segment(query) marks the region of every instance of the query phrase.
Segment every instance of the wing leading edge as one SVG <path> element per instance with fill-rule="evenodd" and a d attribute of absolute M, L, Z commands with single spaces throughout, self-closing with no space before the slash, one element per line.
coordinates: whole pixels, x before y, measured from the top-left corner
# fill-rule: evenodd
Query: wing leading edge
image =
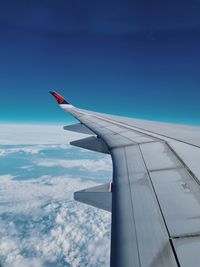
<path fill-rule="evenodd" d="M 173 130 L 163 134 L 163 129 L 168 126 L 153 122 L 133 120 L 79 109 L 71 105 L 63 98 L 61 102 L 56 98 L 58 104 L 77 119 L 92 132 L 96 134 L 111 155 L 113 163 L 113 172 L 112 191 L 108 195 L 112 194 L 111 258 L 111 267 L 148 266 L 197 266 L 200 259 L 199 251 L 200 243 L 200 188 L 199 183 L 200 171 L 186 155 L 185 151 L 188 145 L 193 156 L 193 161 L 198 162 L 200 151 L 198 145 L 187 142 L 187 136 L 178 136 L 174 129 L 181 127 L 174 125 Z M 82 191 L 74 195 L 83 199 L 83 202 L 95 205 L 99 207 L 105 207 L 106 202 L 101 205 L 101 195 L 106 192 L 97 193 L 98 189 Z M 91 139 L 91 144 L 88 143 L 88 148 L 98 151 Z M 86 149 L 88 140 L 83 142 Z M 84 191 L 88 195 L 83 195 Z"/>

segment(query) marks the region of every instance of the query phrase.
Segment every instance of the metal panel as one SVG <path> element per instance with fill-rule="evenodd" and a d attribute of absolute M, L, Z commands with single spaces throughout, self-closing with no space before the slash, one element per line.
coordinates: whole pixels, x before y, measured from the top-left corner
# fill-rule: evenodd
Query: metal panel
<path fill-rule="evenodd" d="M 113 122 L 115 121 L 127 125 L 138 128 L 138 130 L 146 130 L 153 133 L 159 134 L 162 139 L 162 135 L 167 137 L 172 138 L 195 145 L 200 146 L 200 127 L 198 126 L 181 125 L 179 124 L 165 123 L 156 121 L 144 120 L 129 118 L 118 116 L 106 114 L 97 113 L 93 113 L 97 116 L 101 116 L 103 118 L 112 120 Z"/>
<path fill-rule="evenodd" d="M 108 126 L 107 128 L 113 132 L 118 133 L 120 133 L 125 131 L 127 130 L 123 127 L 122 127 L 115 125 L 110 124 L 109 128 Z"/>
<path fill-rule="evenodd" d="M 88 126 L 89 119 L 85 116 L 84 116 L 80 117 L 80 119 L 81 123 L 86 124 L 84 125 Z M 76 117 L 79 118 L 79 116 Z"/>
<path fill-rule="evenodd" d="M 94 123 L 94 120 L 98 122 L 98 124 L 102 126 L 102 127 L 106 127 L 112 125 L 111 123 L 106 121 L 100 120 L 99 119 L 94 117 L 93 121 Z"/>
<path fill-rule="evenodd" d="M 99 132 L 99 134 L 104 136 L 109 135 L 113 135 L 113 132 L 107 129 L 108 128 L 97 127 L 99 128 L 95 128 L 98 134 Z"/>
<path fill-rule="evenodd" d="M 113 135 L 108 135 L 104 136 L 104 139 L 106 143 L 108 143 L 110 148 L 122 146 L 128 145 L 132 145 L 135 143 L 129 139 L 126 138 L 120 135 L 116 134 L 111 134 Z"/>
<path fill-rule="evenodd" d="M 182 168 L 182 169 L 167 170 L 155 172 L 150 173 L 151 178 L 163 213 L 165 219 L 171 236 L 177 237 L 192 234 L 200 233 L 200 186 L 196 182 L 189 174 L 186 169 Z"/>
<path fill-rule="evenodd" d="M 155 139 L 151 138 L 147 136 L 141 136 L 137 137 L 131 138 L 134 142 L 139 143 L 154 142 L 155 142 Z"/>
<path fill-rule="evenodd" d="M 173 242 L 180 264 L 181 267 L 199 267 L 200 265 L 200 237 L 198 236 L 194 237 L 180 238 L 173 240 Z"/>
<path fill-rule="evenodd" d="M 168 235 L 149 179 L 142 157 L 141 153 L 137 145 L 131 147 L 112 149 L 114 169 L 113 180 L 112 228 L 111 255 L 111 266 L 115 267 L 150 266 L 158 267 L 165 266 L 177 266 L 177 264 L 170 244 Z"/>
<path fill-rule="evenodd" d="M 103 153 L 109 154 L 109 150 L 107 146 L 103 141 L 103 140 L 94 136 L 90 136 L 92 137 L 89 137 L 70 142 L 71 145 L 79 147 L 90 150 Z"/>
<path fill-rule="evenodd" d="M 132 201 L 130 193 L 129 182 L 127 170 L 127 165 L 124 148 L 113 149 L 113 176 L 112 199 L 112 213 L 111 246 L 111 266 L 114 267 L 141 267 L 140 261 L 137 240 L 134 215 L 133 212 Z"/>
<path fill-rule="evenodd" d="M 64 109 L 67 111 L 65 112 L 68 112 L 72 114 L 73 116 L 78 117 L 80 118 L 85 116 L 81 111 L 80 113 L 77 109 L 73 109 L 75 108 L 69 110 L 68 108 Z"/>
<path fill-rule="evenodd" d="M 126 132 L 123 132 L 119 134 L 130 139 L 131 140 L 132 140 L 137 143 L 150 142 L 152 142 L 156 140 L 155 138 L 150 137 L 147 135 L 142 134 L 134 131 L 132 130 L 127 131 L 126 129 Z"/>
<path fill-rule="evenodd" d="M 112 201 L 111 192 L 111 184 L 109 183 L 107 184 L 101 185 L 75 192 L 74 195 L 74 199 L 80 202 L 82 202 L 89 205 L 111 212 Z"/>
<path fill-rule="evenodd" d="M 64 129 L 64 130 L 76 132 L 85 134 L 94 135 L 94 131 L 93 133 L 91 130 L 81 123 L 77 123 L 77 124 L 68 125 L 63 127 Z"/>
<path fill-rule="evenodd" d="M 129 130 L 126 129 L 126 132 L 121 133 L 121 135 L 124 135 L 122 136 L 132 139 L 130 138 L 135 138 L 143 136 L 143 135 L 137 132 Z"/>
<path fill-rule="evenodd" d="M 87 120 L 83 120 L 83 124 L 84 123 L 97 134 L 105 135 L 109 134 L 113 134 L 113 132 L 109 130 L 108 129 L 103 127 L 97 123 L 91 122 L 90 120 L 86 119 Z"/>
<path fill-rule="evenodd" d="M 197 178 L 200 182 L 200 148 L 198 147 L 192 146 L 181 142 L 175 141 L 169 141 L 170 146 L 171 146 L 178 155 L 187 166 Z"/>
<path fill-rule="evenodd" d="M 128 173 L 130 181 L 130 187 L 134 213 L 139 252 L 140 256 L 141 266 L 176 266 L 176 262 L 174 256 L 169 240 L 168 234 L 152 187 L 149 177 L 145 167 L 141 153 L 138 146 L 132 147 L 126 147 L 125 150 L 127 163 Z"/>
<path fill-rule="evenodd" d="M 142 144 L 140 145 L 144 159 L 148 169 L 150 170 L 154 170 L 165 169 L 170 168 L 181 167 L 181 164 L 177 158 L 171 151 L 168 146 L 164 143 L 158 142 L 154 142 L 156 143 L 152 143 Z"/>

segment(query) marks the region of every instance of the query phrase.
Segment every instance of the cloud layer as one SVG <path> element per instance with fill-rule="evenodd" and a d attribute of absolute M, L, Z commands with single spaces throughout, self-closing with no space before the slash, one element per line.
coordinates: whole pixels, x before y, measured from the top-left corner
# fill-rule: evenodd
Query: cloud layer
<path fill-rule="evenodd" d="M 6 176 L 0 176 L 0 194 L 3 201 L 0 211 L 1 216 L 0 223 L 0 234 L 1 238 L 0 247 L 0 256 L 1 260 L 5 266 L 51 266 L 52 263 L 55 266 L 85 266 L 109 266 L 109 248 L 110 226 L 110 214 L 74 201 L 72 192 L 78 190 L 84 186 L 89 187 L 96 183 L 84 183 L 74 177 L 40 177 L 40 179 L 32 179 L 28 181 L 21 181 L 13 180 L 14 177 L 8 175 Z"/>
<path fill-rule="evenodd" d="M 80 134 L 72 132 L 67 132 L 63 130 L 63 126 L 59 125 L 60 126 L 52 125 L 40 125 L 12 124 L 1 124 L 0 127 L 0 144 L 3 145 L 8 145 L 31 144 L 37 144 L 35 145 L 42 144 L 65 144 L 82 137 L 85 137 L 85 135 Z"/>
<path fill-rule="evenodd" d="M 92 172 L 102 171 L 110 171 L 110 158 L 104 158 L 96 160 L 90 159 L 69 160 L 53 159 L 52 159 L 40 161 L 38 164 L 40 166 L 51 167 L 56 166 L 60 166 L 64 168 L 74 168 L 85 169 Z"/>
<path fill-rule="evenodd" d="M 42 126 L 37 128 L 38 132 L 34 137 L 34 134 L 26 137 L 26 133 L 31 131 L 32 126 L 27 128 L 23 126 L 24 131 L 20 129 L 21 133 L 21 137 L 15 139 L 15 126 L 9 126 L 6 131 L 0 133 L 1 140 L 4 140 L 4 144 L 0 146 L 0 197 L 1 201 L 0 208 L 0 262 L 2 266 L 15 267 L 53 267 L 70 266 L 74 267 L 83 266 L 109 266 L 110 236 L 110 213 L 74 201 L 73 197 L 73 193 L 78 190 L 97 185 L 97 181 L 108 182 L 107 177 L 111 177 L 111 161 L 109 156 L 80 150 L 82 149 L 73 148 L 66 144 L 66 139 L 71 138 L 71 132 L 68 137 L 65 131 L 65 142 L 62 143 L 59 135 L 52 137 L 52 134 L 47 135 L 46 128 Z M 12 144 L 8 145 L 10 137 L 12 140 Z M 55 126 L 54 133 L 59 132 Z M 40 140 L 45 140 L 44 145 Z"/>

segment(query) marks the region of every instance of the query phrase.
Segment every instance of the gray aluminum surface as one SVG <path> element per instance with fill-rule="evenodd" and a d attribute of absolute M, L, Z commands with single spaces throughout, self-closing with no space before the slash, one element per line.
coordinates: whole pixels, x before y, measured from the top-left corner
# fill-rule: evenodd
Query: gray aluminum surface
<path fill-rule="evenodd" d="M 126 131 L 125 131 L 119 134 L 122 135 L 124 137 L 125 137 L 132 140 L 132 139 L 142 137 L 144 137 L 144 135 L 138 132 L 128 130 L 127 128 Z"/>
<path fill-rule="evenodd" d="M 181 142 L 168 140 L 170 141 L 168 141 L 173 150 L 175 151 L 185 164 L 192 172 L 200 183 L 200 149 L 197 147 L 186 144 Z"/>
<path fill-rule="evenodd" d="M 166 170 L 149 173 L 150 174 L 157 195 L 171 236 L 176 237 L 187 235 L 196 234 L 200 234 L 200 187 L 190 175 L 185 168 L 180 169 Z"/>
<path fill-rule="evenodd" d="M 156 170 L 163 169 L 180 167 L 181 165 L 176 156 L 172 153 L 167 145 L 165 145 L 165 143 L 158 142 L 154 142 L 154 143 L 141 144 L 140 146 L 144 157 L 145 162 L 147 166 L 148 170 Z"/>
<path fill-rule="evenodd" d="M 181 142 L 187 145 L 200 146 L 200 127 L 187 127 L 183 125 L 165 124 L 157 122 L 146 121 L 115 116 L 97 113 L 79 109 L 66 107 L 66 110 L 73 115 L 101 138 L 107 145 L 111 152 L 113 163 L 112 209 L 111 261 L 111 267 L 152 266 L 194 266 L 199 259 L 198 255 L 200 226 L 200 196 L 199 185 L 193 171 L 193 167 L 198 165 L 199 159 L 199 150 L 193 153 L 193 159 L 189 158 L 183 148 L 175 142 Z M 195 173 L 200 174 L 200 168 L 196 167 Z"/>
<path fill-rule="evenodd" d="M 120 126 L 114 125 L 110 125 L 112 126 L 108 125 L 110 126 L 105 127 L 115 133 L 123 133 L 123 132 L 127 130 L 125 129 L 123 129 L 125 128 Z"/>
<path fill-rule="evenodd" d="M 157 267 L 162 266 L 177 266 L 172 249 L 169 242 L 169 238 L 150 182 L 148 174 L 146 169 L 138 146 L 130 146 L 128 147 L 112 149 L 113 161 L 113 191 L 112 214 L 112 229 L 111 252 L 111 266 L 116 266 L 120 267 L 127 266 L 153 266 Z"/>
<path fill-rule="evenodd" d="M 198 126 L 193 126 L 169 123 L 165 123 L 157 121 L 144 120 L 118 116 L 114 115 L 100 113 L 94 112 L 90 112 L 90 114 L 93 114 L 97 116 L 101 116 L 102 118 L 111 119 L 112 121 L 121 122 L 126 125 L 136 127 L 139 129 L 147 130 L 147 131 L 161 135 L 176 139 L 188 143 L 199 146 L 200 148 L 200 127 Z"/>
<path fill-rule="evenodd" d="M 89 188 L 79 191 L 75 192 L 74 195 L 74 199 L 78 201 L 82 202 L 86 204 L 91 205 L 98 208 L 111 212 L 112 204 L 111 188 L 111 184 L 109 183 L 107 184 L 105 184 Z"/>
<path fill-rule="evenodd" d="M 108 154 L 110 153 L 107 146 L 102 139 L 98 138 L 94 136 L 92 136 L 78 140 L 70 142 L 71 145 L 79 147 L 90 150 L 94 151 Z"/>
<path fill-rule="evenodd" d="M 128 131 L 121 133 L 121 135 L 137 143 L 147 142 L 151 142 L 155 141 L 155 139 L 151 137 L 147 136 L 146 136 L 143 134 L 133 131 L 128 130 Z"/>
<path fill-rule="evenodd" d="M 182 238 L 174 239 L 173 242 L 174 246 L 176 250 L 177 255 L 179 259 L 180 265 L 182 267 L 199 267 L 200 265 L 200 236 L 195 236 L 193 237 Z"/>
<path fill-rule="evenodd" d="M 94 135 L 94 132 L 93 132 L 84 125 L 80 123 L 75 124 L 69 125 L 63 127 L 64 129 L 65 130 L 77 132 L 90 135 Z"/>

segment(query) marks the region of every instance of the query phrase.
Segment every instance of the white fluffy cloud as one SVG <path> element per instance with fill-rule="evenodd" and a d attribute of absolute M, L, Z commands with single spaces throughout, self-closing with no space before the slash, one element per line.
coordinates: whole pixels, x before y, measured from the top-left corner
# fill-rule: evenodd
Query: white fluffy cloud
<path fill-rule="evenodd" d="M 85 169 L 89 171 L 95 172 L 100 171 L 110 171 L 111 169 L 111 159 L 108 157 L 106 157 L 101 159 L 95 160 L 84 159 L 74 160 L 68 160 L 54 159 L 50 159 L 42 160 L 37 164 L 40 166 L 48 167 L 59 166 L 66 168 L 74 168 L 76 167 L 81 169 Z"/>
<path fill-rule="evenodd" d="M 86 135 L 81 134 L 73 132 L 71 132 L 63 130 L 63 126 L 61 125 L 37 125 L 15 124 L 17 125 L 11 124 L 0 124 L 0 144 L 3 145 L 9 145 L 32 144 L 65 144 L 77 139 L 79 139 L 86 136 Z"/>
<path fill-rule="evenodd" d="M 14 147 L 8 148 L 4 146 L 4 148 L 0 148 L 0 157 L 4 157 L 7 155 L 15 153 L 20 153 L 33 154 L 37 154 L 44 150 L 49 149 L 64 149 L 68 150 L 71 149 L 72 146 L 71 146 L 67 144 L 52 144 L 46 145 L 48 144 L 43 145 L 41 144 L 39 145 L 25 145 L 27 146 L 21 145 L 15 145 Z"/>
<path fill-rule="evenodd" d="M 26 181 L 19 181 L 14 179 L 11 175 L 0 176 L 0 194 L 2 201 L 1 209 L 0 232 L 1 239 L 0 246 L 0 257 L 7 266 L 25 266 L 30 267 L 47 266 L 54 263 L 54 266 L 62 266 L 67 263 L 72 267 L 85 266 L 109 266 L 109 254 L 110 214 L 77 202 L 73 201 L 73 192 L 84 187 L 94 186 L 96 183 L 90 182 L 84 183 L 78 179 L 73 177 L 56 177 L 44 176 L 39 178 Z M 4 217 L 7 217 L 5 221 Z"/>
<path fill-rule="evenodd" d="M 104 175 L 110 177 L 111 165 L 111 160 L 109 156 L 102 154 L 98 155 L 91 152 L 83 153 L 82 149 L 72 149 L 67 143 L 71 140 L 81 138 L 81 135 L 67 132 L 62 130 L 62 127 L 50 126 L 41 126 L 9 125 L 2 127 L 1 124 L 0 139 L 0 164 L 9 167 L 0 169 L 0 263 L 6 267 L 61 267 L 65 266 L 76 267 L 82 267 L 87 266 L 98 267 L 109 266 L 110 224 L 110 213 L 74 201 L 73 196 L 74 192 L 88 187 L 96 185 L 96 177 L 103 174 L 103 179 L 107 182 Z M 87 170 L 87 173 L 91 172 L 90 181 L 81 176 L 81 170 Z M 58 166 L 66 168 L 66 174 L 62 175 L 58 174 Z M 69 168 L 77 169 L 71 176 L 68 172 Z M 48 167 L 51 167 L 51 172 L 47 175 Z M 95 171 L 95 178 L 92 182 L 91 178 Z M 10 168 L 7 163 L 11 162 Z"/>

